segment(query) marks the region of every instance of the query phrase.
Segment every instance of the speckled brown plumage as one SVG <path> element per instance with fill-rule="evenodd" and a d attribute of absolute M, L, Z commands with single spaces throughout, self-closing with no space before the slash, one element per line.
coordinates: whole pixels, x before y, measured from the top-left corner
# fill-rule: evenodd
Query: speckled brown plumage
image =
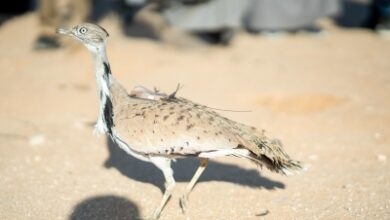
<path fill-rule="evenodd" d="M 176 156 L 195 156 L 200 158 L 200 165 L 186 188 L 186 191 L 180 199 L 180 203 L 183 213 L 186 209 L 189 195 L 206 166 L 209 158 L 225 156 L 235 156 L 249 159 L 260 166 L 264 165 L 273 171 L 286 174 L 291 170 L 301 169 L 300 163 L 289 158 L 278 141 L 274 141 L 269 139 L 256 129 L 223 117 L 208 107 L 194 103 L 183 98 L 177 98 L 176 94 L 180 86 L 170 96 L 156 91 L 151 91 L 143 87 L 136 87 L 129 95 L 123 87 L 112 76 L 105 49 L 108 32 L 98 25 L 90 24 L 80 24 L 71 29 L 57 29 L 58 33 L 70 36 L 83 43 L 92 54 L 95 61 L 97 86 L 100 102 L 100 112 L 95 128 L 96 133 L 106 133 L 127 153 L 141 160 L 153 163 L 161 170 L 164 176 L 166 188 L 162 200 L 151 216 L 151 219 L 158 219 L 163 209 L 169 200 L 175 185 L 171 161 Z"/>
<path fill-rule="evenodd" d="M 160 155 L 169 157 L 174 156 L 187 156 L 196 155 L 202 152 L 209 152 L 221 150 L 241 148 L 248 149 L 252 154 L 254 161 L 261 165 L 265 165 L 272 170 L 283 172 L 282 168 L 300 166 L 290 159 L 288 155 L 284 152 L 280 144 L 273 142 L 264 135 L 264 132 L 252 127 L 231 120 L 220 115 L 206 106 L 195 103 L 183 98 L 164 96 L 154 99 L 138 98 L 140 97 L 146 97 L 138 92 L 138 96 L 128 96 L 125 90 L 119 85 L 115 83 L 110 89 L 113 95 L 114 115 L 113 119 L 118 137 L 128 144 L 130 148 L 140 153 L 148 155 Z"/>

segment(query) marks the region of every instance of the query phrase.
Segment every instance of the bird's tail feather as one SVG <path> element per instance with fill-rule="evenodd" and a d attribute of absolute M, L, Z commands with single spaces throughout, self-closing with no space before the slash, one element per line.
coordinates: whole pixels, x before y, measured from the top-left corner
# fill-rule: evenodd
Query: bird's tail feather
<path fill-rule="evenodd" d="M 259 155 L 255 154 L 251 155 L 251 160 L 257 164 L 261 166 L 266 166 L 270 170 L 274 172 L 286 175 L 290 175 L 304 169 L 304 168 L 301 162 L 291 159 L 288 154 L 284 151 L 282 143 L 278 139 L 270 140 L 266 140 L 263 138 L 258 138 L 254 140 L 254 141 L 261 150 L 261 152 Z"/>

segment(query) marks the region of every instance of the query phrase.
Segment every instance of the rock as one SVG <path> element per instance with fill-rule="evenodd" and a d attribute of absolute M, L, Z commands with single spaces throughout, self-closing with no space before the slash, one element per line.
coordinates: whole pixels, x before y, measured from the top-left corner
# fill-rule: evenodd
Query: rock
<path fill-rule="evenodd" d="M 256 216 L 265 216 L 269 214 L 269 210 L 267 209 L 265 209 L 260 212 L 261 213 L 256 214 Z"/>

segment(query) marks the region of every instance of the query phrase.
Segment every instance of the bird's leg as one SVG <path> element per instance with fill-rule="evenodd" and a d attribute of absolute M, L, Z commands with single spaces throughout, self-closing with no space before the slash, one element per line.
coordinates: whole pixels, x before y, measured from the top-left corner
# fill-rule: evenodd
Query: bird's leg
<path fill-rule="evenodd" d="M 200 158 L 200 164 L 198 168 L 195 173 L 190 182 L 187 186 L 185 192 L 181 198 L 180 199 L 180 206 L 182 210 L 182 211 L 184 214 L 187 208 L 188 198 L 188 197 L 190 193 L 194 187 L 199 178 L 205 169 L 208 163 L 208 159 L 206 158 Z"/>
<path fill-rule="evenodd" d="M 171 196 L 173 189 L 175 185 L 175 180 L 173 176 L 173 171 L 171 167 L 171 160 L 166 158 L 159 157 L 157 158 L 151 158 L 151 160 L 163 173 L 166 182 L 165 183 L 165 191 L 162 199 L 159 206 L 158 205 L 157 209 L 153 212 L 152 219 L 158 219 L 163 209 Z"/>

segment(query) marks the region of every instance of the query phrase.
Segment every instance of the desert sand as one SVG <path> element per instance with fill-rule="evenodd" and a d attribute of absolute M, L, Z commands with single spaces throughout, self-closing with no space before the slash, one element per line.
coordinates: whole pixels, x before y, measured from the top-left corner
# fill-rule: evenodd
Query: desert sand
<path fill-rule="evenodd" d="M 302 34 L 290 36 L 268 37 L 240 33 L 230 47 L 185 48 L 145 39 L 136 39 L 123 36 L 116 21 L 108 19 L 101 23 L 111 34 L 107 48 L 113 74 L 128 90 L 140 84 L 150 88 L 156 87 L 167 92 L 174 91 L 178 82 L 184 86 L 177 95 L 216 108 L 251 111 L 235 112 L 219 111 L 223 116 L 266 130 L 267 135 L 281 139 L 287 152 L 294 158 L 304 162 L 309 169 L 297 175 L 285 177 L 263 169 L 259 173 L 256 166 L 247 160 L 235 158 L 220 158 L 212 161 L 189 198 L 189 210 L 185 215 L 180 212 L 178 199 L 199 164 L 196 159 L 179 160 L 173 165 L 177 182 L 174 195 L 162 214 L 161 220 L 177 219 L 390 219 L 390 40 L 363 29 L 342 29 L 329 24 L 324 34 L 317 36 Z M 150 214 L 162 198 L 163 176 L 157 168 L 128 156 L 105 136 L 95 137 L 92 132 L 98 113 L 98 104 L 92 59 L 86 49 L 78 45 L 57 50 L 37 52 L 31 49 L 39 27 L 34 13 L 12 19 L 0 27 L 0 219 L 9 220 L 34 219 L 132 219 Z"/>

